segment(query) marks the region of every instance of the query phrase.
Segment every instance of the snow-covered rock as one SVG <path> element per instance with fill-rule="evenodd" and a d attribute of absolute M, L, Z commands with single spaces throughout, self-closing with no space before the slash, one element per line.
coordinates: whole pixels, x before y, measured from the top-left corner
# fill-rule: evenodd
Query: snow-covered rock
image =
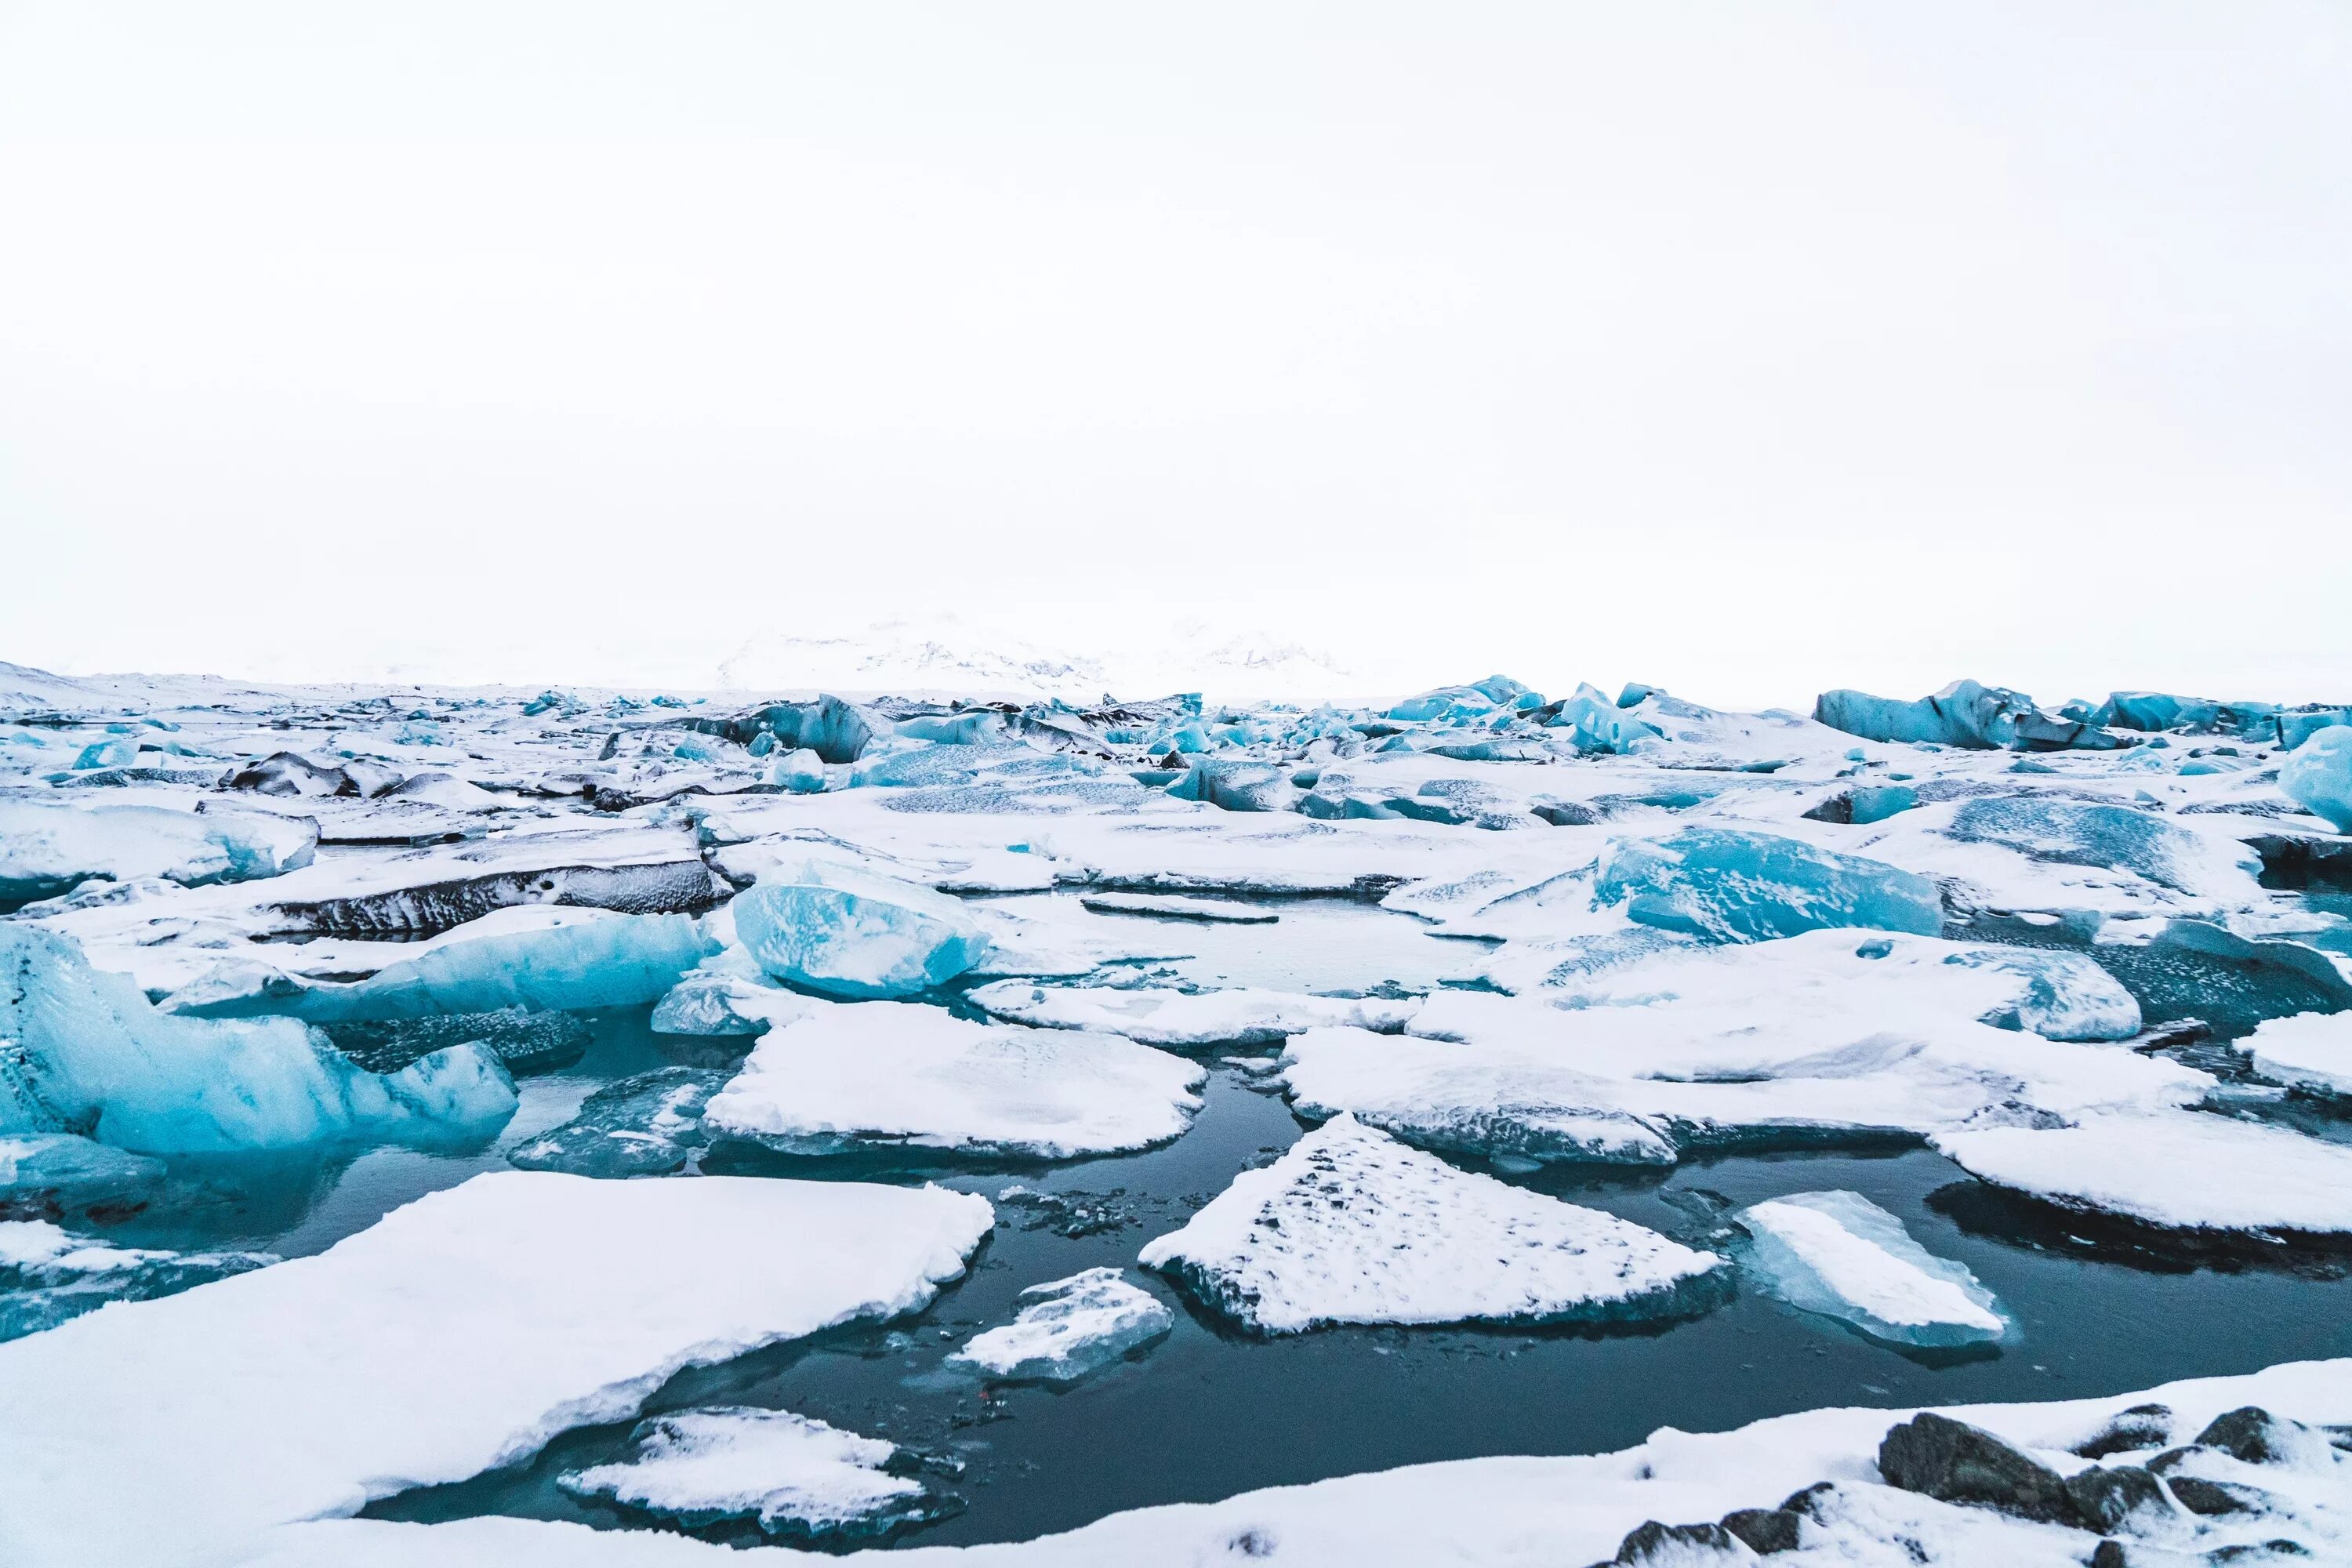
<path fill-rule="evenodd" d="M 1173 1314 L 1152 1295 L 1128 1282 L 1116 1268 L 1099 1268 L 1024 1289 L 1022 1307 L 1013 1322 L 977 1334 L 950 1359 L 1003 1380 L 1070 1382 L 1106 1366 L 1167 1333 L 1173 1327 Z"/>
<path fill-rule="evenodd" d="M 1995 1342 L 2007 1336 L 2013 1327 L 1991 1292 L 1981 1286 L 1965 1266 L 1930 1254 L 1912 1238 L 1896 1217 L 1854 1192 L 1834 1191 L 1790 1194 L 1749 1206 L 1735 1216 L 1751 1237 L 1740 1261 L 1767 1293 L 1802 1310 L 1838 1319 L 1876 1338 L 1912 1347 L 1950 1347 Z"/>
<path fill-rule="evenodd" d="M 1286 1333 L 1341 1323 L 1439 1323 L 1466 1321 L 1614 1321 L 1671 1315 L 1710 1304 L 1722 1259 L 1615 1217 L 1462 1172 L 1342 1114 L 1301 1140 L 1270 1167 L 1244 1173 L 1184 1226 L 1147 1245 L 1139 1260 L 1179 1279 L 1203 1301 L 1260 1333 Z"/>

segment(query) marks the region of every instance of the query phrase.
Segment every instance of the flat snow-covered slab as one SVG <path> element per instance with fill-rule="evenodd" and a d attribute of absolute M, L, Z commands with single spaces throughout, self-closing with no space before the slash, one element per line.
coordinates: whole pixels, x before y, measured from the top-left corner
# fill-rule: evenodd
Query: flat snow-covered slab
<path fill-rule="evenodd" d="M 455 1481 L 525 1457 L 568 1426 L 624 1418 L 672 1373 L 857 1318 L 892 1315 L 927 1304 L 993 1223 L 985 1200 L 944 1190 L 718 1178 L 617 1183 L 516 1172 L 486 1175 L 418 1201 L 328 1250 L 159 1300 L 110 1308 L 0 1348 L 0 1560 L 14 1568 L 114 1568 L 231 1560 L 240 1544 L 273 1524 L 340 1514 L 412 1486 Z"/>
<path fill-rule="evenodd" d="M 1961 1263 L 1931 1256 L 1908 1235 L 1897 1218 L 1854 1192 L 1831 1191 L 1790 1194 L 1750 1206 L 1736 1215 L 1752 1237 L 1742 1261 L 1767 1293 L 1801 1309 L 1837 1319 L 1880 1339 L 1913 1346 L 1947 1347 L 1998 1341 L 2011 1328 L 1995 1299 Z"/>
<path fill-rule="evenodd" d="M 1258 924 L 1277 922 L 1279 916 L 1275 910 L 1239 902 L 1170 895 L 1112 892 L 1083 895 L 1080 901 L 1085 908 L 1103 913 L 1177 919 L 1213 923 Z"/>
<path fill-rule="evenodd" d="M 2116 1214 L 2159 1226 L 2181 1229 L 2352 1234 L 2352 1149 L 2283 1130 L 2210 1114 L 2184 1113 L 2110 1117 L 2063 1129 L 1997 1128 L 1938 1135 L 1933 1145 L 1978 1178 L 2067 1207 Z"/>
<path fill-rule="evenodd" d="M 2334 1097 L 2352 1096 L 2352 1012 L 2333 1014 L 2306 1013 L 2265 1021 L 2237 1046 L 2251 1056 L 2255 1070 L 2269 1078 L 2310 1093 Z"/>
<path fill-rule="evenodd" d="M 1725 1261 L 1632 1223 L 1454 1168 L 1344 1114 L 1302 1139 L 1271 1167 L 1241 1174 L 1183 1228 L 1147 1244 L 1139 1261 L 1176 1276 L 1210 1305 L 1260 1332 L 1284 1333 L 1343 1323 L 1442 1323 L 1477 1321 L 1626 1320 L 1686 1310 L 1711 1299 L 1706 1279 Z"/>
<path fill-rule="evenodd" d="M 1148 1045 L 1178 1047 L 1225 1043 L 1262 1046 L 1315 1027 L 1349 1026 L 1384 1032 L 1402 1027 L 1423 1005 L 1422 999 L 1330 997 L 1246 987 L 1192 993 L 1163 987 L 1129 988 L 1042 985 L 1004 980 L 973 989 L 969 999 L 995 1017 L 1038 1026 L 1109 1031 Z"/>
<path fill-rule="evenodd" d="M 715 1133 L 750 1140 L 789 1152 L 821 1155 L 862 1147 L 899 1145 L 964 1152 L 1060 1159 L 1150 1147 L 1181 1135 L 1202 1103 L 1196 1093 L 1206 1069 L 1114 1035 L 978 1024 L 921 1004 L 874 1002 L 829 1005 L 761 1037 L 740 1074 L 708 1103 L 704 1121 Z"/>

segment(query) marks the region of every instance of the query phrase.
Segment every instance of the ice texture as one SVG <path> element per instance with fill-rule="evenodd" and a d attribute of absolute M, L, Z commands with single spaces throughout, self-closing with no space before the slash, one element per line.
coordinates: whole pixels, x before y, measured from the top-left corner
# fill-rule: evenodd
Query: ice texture
<path fill-rule="evenodd" d="M 2337 724 L 2319 729 L 2300 743 L 2280 763 L 2278 783 L 2282 791 L 2311 813 L 2327 821 L 2338 833 L 2352 834 L 2352 725 Z"/>
<path fill-rule="evenodd" d="M 1171 1331 L 1175 1319 L 1169 1309 L 1148 1292 L 1127 1281 L 1117 1268 L 1096 1268 L 1074 1276 L 1027 1288 L 1013 1322 L 976 1334 L 950 1359 L 1004 1381 L 1072 1382 L 1118 1361 Z"/>
<path fill-rule="evenodd" d="M 509 1151 L 509 1163 L 523 1170 L 557 1171 L 593 1177 L 617 1178 L 670 1173 L 683 1168 L 708 1140 L 700 1116 L 709 1098 L 732 1076 L 724 1070 L 671 1067 L 610 1083 L 590 1094 L 572 1120 Z"/>
<path fill-rule="evenodd" d="M 630 1436 L 635 1450 L 629 1459 L 565 1473 L 558 1480 L 564 1491 L 697 1527 L 739 1517 L 755 1519 L 763 1531 L 779 1536 L 843 1542 L 870 1540 L 936 1516 L 940 1506 L 920 1481 L 885 1468 L 900 1454 L 896 1446 L 786 1411 L 735 1406 L 677 1411 L 644 1421 Z"/>
<path fill-rule="evenodd" d="M 2249 1036 L 2234 1043 L 2238 1049 L 2248 1054 L 2257 1073 L 2315 1095 L 2352 1098 L 2352 1011 L 2331 1014 L 2305 1013 L 2264 1021 Z"/>
<path fill-rule="evenodd" d="M 1773 835 L 1719 828 L 1687 828 L 1663 838 L 1620 841 L 1604 856 L 1593 889 L 1597 904 L 1623 904 L 1635 921 L 1720 942 L 1757 942 L 1831 927 L 1857 927 L 1933 935 L 1942 928 L 1941 899 L 1933 881 L 1878 861 L 1822 849 L 1801 841 Z"/>
<path fill-rule="evenodd" d="M 2110 750 L 2127 742 L 2093 724 L 2045 713 L 2022 693 L 1963 679 L 1931 696 L 1910 701 L 1881 698 L 1849 689 L 1828 690 L 1818 698 L 1813 716 L 1818 722 L 1873 741 L 1929 743 L 1954 747 L 2035 751 L 2072 748 Z"/>
<path fill-rule="evenodd" d="M 932 1188 L 719 1178 L 628 1183 L 501 1172 L 422 1198 L 325 1251 L 164 1298 L 97 1311 L 0 1350 L 0 1562 L 37 1568 L 172 1567 L 240 1559 L 270 1526 L 354 1511 L 366 1500 L 524 1460 L 565 1428 L 625 1419 L 673 1373 L 860 1318 L 883 1318 L 926 1305 L 992 1225 L 985 1200 Z"/>
<path fill-rule="evenodd" d="M 311 863 L 318 837 L 317 826 L 304 819 L 257 813 L 227 812 L 196 813 L 145 805 L 77 805 L 30 799 L 0 799 L 0 910 L 65 893 L 91 879 L 121 883 L 155 878 L 185 887 L 272 878 Z"/>
<path fill-rule="evenodd" d="M 1244 1172 L 1184 1226 L 1145 1246 L 1139 1260 L 1179 1279 L 1204 1302 L 1258 1333 L 1289 1333 L 1336 1324 L 1632 1320 L 1688 1311 L 1712 1302 L 1713 1274 L 1725 1261 L 1633 1224 L 1452 1167 L 1344 1114 L 1305 1136 L 1269 1168 Z"/>
<path fill-rule="evenodd" d="M 11 923 L 0 931 L 0 1133 L 79 1131 L 122 1148 L 152 1154 L 281 1148 L 364 1138 L 433 1141 L 486 1136 L 503 1125 L 518 1105 L 511 1078 L 495 1055 L 477 1044 L 459 1045 L 428 1056 L 389 1076 L 360 1069 L 315 1031 L 292 1019 L 211 1020 L 159 1012 L 123 977 L 92 969 L 75 943 L 45 931 Z"/>
<path fill-rule="evenodd" d="M 0 1218 L 56 1218 L 95 1212 L 129 1213 L 144 1205 L 165 1174 L 163 1163 L 68 1133 L 0 1134 Z"/>
<path fill-rule="evenodd" d="M 181 1253 L 159 1249 L 111 1247 L 100 1241 L 69 1235 L 54 1224 L 37 1220 L 0 1221 L 0 1342 L 45 1331 L 110 1302 L 150 1300 L 279 1261 L 272 1255 L 243 1251 Z"/>
<path fill-rule="evenodd" d="M 2170 1229 L 2339 1235 L 2352 1233 L 2352 1148 L 2221 1115 L 2184 1111 L 2158 1115 L 2102 1117 L 2065 1128 L 1993 1127 L 1941 1133 L 1932 1140 L 1936 1148 L 1977 1178 L 2070 1209 L 2116 1214 Z"/>
<path fill-rule="evenodd" d="M 717 1135 L 746 1139 L 791 1154 L 830 1154 L 859 1148 L 904 1147 L 963 1154 L 1064 1159 L 1150 1147 L 1181 1135 L 1202 1103 L 1196 1092 L 1207 1075 L 1198 1065 L 1113 1035 L 973 1023 L 933 1006 L 907 1003 L 833 1005 L 761 1037 L 740 1073 L 705 1107 L 705 1123 Z"/>
<path fill-rule="evenodd" d="M 1107 1031 L 1149 1045 L 1177 1048 L 1219 1044 L 1265 1045 L 1314 1027 L 1353 1026 L 1383 1032 L 1400 1028 L 1422 1005 L 1421 999 L 1328 997 L 1243 987 L 1193 993 L 1161 987 L 1045 986 L 1010 979 L 977 987 L 968 999 L 994 1017 L 1032 1026 Z"/>
<path fill-rule="evenodd" d="M 881 877 L 854 867 L 819 860 L 787 869 L 738 896 L 731 909 L 740 941 L 766 973 L 793 984 L 835 996 L 859 999 L 902 997 L 935 989 L 971 968 L 987 952 L 988 940 L 976 921 L 956 900 L 913 883 Z"/>
<path fill-rule="evenodd" d="M 1766 1292 L 1800 1309 L 1837 1319 L 1875 1338 L 1914 1347 L 1948 1348 L 1999 1341 L 2013 1328 L 1995 1299 L 1964 1265 L 1931 1255 L 1912 1238 L 1895 1216 L 1853 1191 L 1790 1194 L 1741 1210 L 1735 1216 L 1751 1237 L 1739 1260 Z"/>
<path fill-rule="evenodd" d="M 2000 843 L 2035 859 L 2132 872 L 2159 885 L 2187 891 L 2192 885 L 2193 868 L 2205 853 L 2204 842 L 2157 812 L 2123 805 L 2019 795 L 1972 799 L 1961 805 L 1944 831 L 1956 840 Z"/>

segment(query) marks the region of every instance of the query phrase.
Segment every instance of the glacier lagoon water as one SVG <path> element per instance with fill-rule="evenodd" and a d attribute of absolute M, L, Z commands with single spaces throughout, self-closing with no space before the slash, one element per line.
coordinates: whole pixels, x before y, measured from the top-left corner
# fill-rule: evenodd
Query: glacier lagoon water
<path fill-rule="evenodd" d="M 1110 1511 L 1407 1463 L 1496 1454 L 1598 1452 L 1635 1443 L 1662 1425 L 1703 1431 L 1813 1406 L 2065 1397 L 2140 1387 L 2162 1378 L 2243 1372 L 2287 1360 L 2352 1352 L 2352 1258 L 2304 1258 L 2285 1268 L 2234 1253 L 2197 1258 L 2121 1229 L 2004 1200 L 1925 1149 L 1801 1151 L 1688 1162 L 1662 1175 L 1555 1166 L 1532 1174 L 1459 1163 L 1696 1242 L 1727 1211 L 1788 1193 L 1848 1188 L 1889 1210 L 1932 1252 L 1965 1263 L 2017 1316 L 2021 1331 L 2002 1346 L 1905 1353 L 1747 1290 L 1706 1316 L 1630 1330 L 1336 1330 L 1270 1342 L 1237 1334 L 1133 1261 L 1142 1243 L 1180 1225 L 1244 1168 L 1272 1160 L 1304 1129 L 1242 1066 L 1218 1061 L 1192 1130 L 1173 1144 L 1139 1154 L 1045 1166 L 803 1160 L 721 1151 L 704 1168 L 814 1179 L 938 1180 L 997 1201 L 1000 1224 L 969 1276 L 916 1318 L 846 1329 L 677 1376 L 647 1402 L 645 1415 L 709 1405 L 781 1407 L 962 1463 L 963 1512 L 901 1539 L 924 1544 L 1011 1540 L 1072 1527 Z M 167 1200 L 105 1233 L 118 1245 L 313 1253 L 408 1200 L 505 1164 L 505 1151 L 567 1120 L 591 1091 L 617 1079 L 746 1043 L 658 1037 L 642 1009 L 593 1015 L 588 1053 L 565 1072 L 520 1080 L 521 1109 L 494 1143 L 475 1150 L 175 1158 Z M 1357 903 L 1283 901 L 1279 943 L 1262 928 L 1181 928 L 1192 958 L 1165 966 L 1202 984 L 1360 988 L 1389 977 L 1421 985 L 1460 976 L 1480 945 L 1431 938 L 1418 922 Z M 991 1386 L 947 1361 L 975 1331 L 1011 1321 L 1027 1287 L 1098 1267 L 1115 1267 L 1175 1310 L 1174 1331 L 1138 1357 L 1067 1388 Z M 568 1431 L 526 1465 L 378 1501 L 371 1516 L 425 1521 L 507 1513 L 641 1529 L 646 1521 L 561 1490 L 560 1474 L 624 1457 L 633 1421 Z M 748 1540 L 750 1526 L 713 1526 L 704 1535 Z"/>

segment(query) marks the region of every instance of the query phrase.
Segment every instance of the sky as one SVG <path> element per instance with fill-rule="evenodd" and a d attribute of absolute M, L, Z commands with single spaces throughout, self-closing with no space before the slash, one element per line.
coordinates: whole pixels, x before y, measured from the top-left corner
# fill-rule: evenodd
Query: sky
<path fill-rule="evenodd" d="M 2315 4 L 1395 5 L 785 4 L 0 4 L 0 658 L 57 669 L 709 687 L 746 649 L 887 624 L 1181 668 L 1193 649 L 1265 650 L 1371 692 L 1510 673 L 1547 690 L 1643 679 L 1706 702 L 1801 706 L 1829 685 L 1916 696 L 1964 675 L 2057 699 L 2135 688 L 2295 700 L 2352 696 L 2352 7 Z"/>

